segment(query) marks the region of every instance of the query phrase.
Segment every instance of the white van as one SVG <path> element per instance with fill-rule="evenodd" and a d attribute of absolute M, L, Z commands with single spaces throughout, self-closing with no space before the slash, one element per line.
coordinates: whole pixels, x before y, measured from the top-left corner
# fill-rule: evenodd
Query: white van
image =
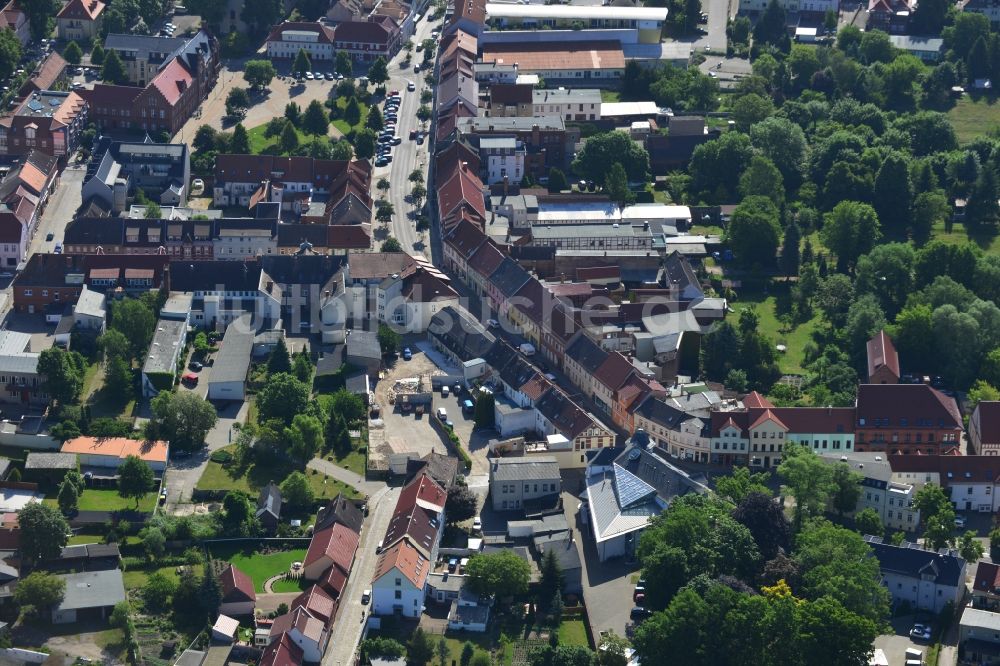
<path fill-rule="evenodd" d="M 448 397 L 450 392 L 449 386 L 447 385 L 443 385 L 441 389 L 441 393 L 443 397 Z"/>
<path fill-rule="evenodd" d="M 519 345 L 519 351 L 526 356 L 530 356 L 534 355 L 536 351 L 533 345 L 529 343 L 523 343 Z"/>
<path fill-rule="evenodd" d="M 444 423 L 448 418 L 446 409 L 442 407 L 437 409 L 436 414 L 437 418 Z"/>

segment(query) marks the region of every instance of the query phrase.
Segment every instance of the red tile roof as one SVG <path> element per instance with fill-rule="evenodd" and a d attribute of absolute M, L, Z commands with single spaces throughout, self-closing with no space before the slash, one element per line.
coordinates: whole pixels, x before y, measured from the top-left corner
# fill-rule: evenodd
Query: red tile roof
<path fill-rule="evenodd" d="M 763 395 L 756 391 L 753 391 L 744 397 L 743 402 L 744 406 L 748 408 L 771 408 L 775 406 Z"/>
<path fill-rule="evenodd" d="M 359 542 L 359 535 L 340 523 L 335 523 L 334 525 L 313 535 L 304 563 L 306 567 L 325 557 L 329 559 L 346 573 L 350 571 Z"/>
<path fill-rule="evenodd" d="M 293 601 L 289 606 L 290 609 L 303 608 L 312 616 L 323 621 L 328 626 L 331 624 L 336 613 L 336 603 L 333 598 L 317 585 L 312 585 L 310 588 L 304 591 L 297 597 Z"/>
<path fill-rule="evenodd" d="M 287 21 L 273 27 L 266 41 L 282 41 L 284 31 L 299 31 L 314 32 L 318 33 L 318 43 L 332 44 L 334 37 L 334 30 L 324 24 L 317 22 Z"/>
<path fill-rule="evenodd" d="M 755 419 L 752 422 L 750 426 L 751 429 L 757 428 L 767 421 L 771 421 L 775 423 L 780 427 L 788 429 L 782 421 L 774 413 L 771 409 L 764 409 L 757 414 Z M 751 417 L 753 417 L 755 413 L 751 412 Z"/>
<path fill-rule="evenodd" d="M 371 237 L 366 229 L 361 225 L 328 225 L 327 247 L 333 249 L 362 250 L 367 250 L 371 248 Z"/>
<path fill-rule="evenodd" d="M 95 21 L 104 10 L 107 5 L 100 0 L 70 0 L 60 11 L 57 15 L 56 19 L 70 19 Z"/>
<path fill-rule="evenodd" d="M 440 217 L 443 219 L 453 215 L 457 209 L 463 208 L 474 213 L 478 219 L 486 221 L 486 208 L 485 199 L 482 191 L 483 185 L 478 176 L 467 164 L 453 171 L 450 176 L 442 174 L 446 179 L 438 191 Z"/>
<path fill-rule="evenodd" d="M 456 0 L 452 22 L 455 23 L 462 19 L 466 19 L 477 25 L 484 25 L 486 17 L 486 0 Z"/>
<path fill-rule="evenodd" d="M 194 78 L 191 73 L 183 64 L 181 58 L 174 58 L 164 67 L 150 83 L 152 87 L 156 88 L 170 106 L 176 105 L 186 91 L 192 87 Z"/>
<path fill-rule="evenodd" d="M 920 429 L 935 428 L 945 430 L 963 430 L 963 420 L 954 399 L 925 384 L 862 384 L 858 386 L 857 407 L 858 426 L 867 428 L 904 429 Z"/>
<path fill-rule="evenodd" d="M 979 561 L 976 576 L 973 587 L 975 591 L 984 592 L 990 594 L 997 594 L 1000 587 L 1000 565 L 991 562 Z"/>
<path fill-rule="evenodd" d="M 286 633 L 282 633 L 279 638 L 271 643 L 264 651 L 258 666 L 302 666 L 304 654 L 302 649 L 291 640 Z"/>
<path fill-rule="evenodd" d="M 623 385 L 630 375 L 635 372 L 635 368 L 629 360 L 619 352 L 613 351 L 606 357 L 604 361 L 597 369 L 595 373 L 595 377 L 599 382 L 613 392 Z"/>
<path fill-rule="evenodd" d="M 868 378 L 872 377 L 880 367 L 885 366 L 891 371 L 896 378 L 900 377 L 900 368 L 897 352 L 890 337 L 882 330 L 867 342 L 867 358 Z"/>
<path fill-rule="evenodd" d="M 335 566 L 331 566 L 321 580 L 320 584 L 327 593 L 334 598 L 339 598 L 343 591 L 347 581 L 347 574 Z"/>
<path fill-rule="evenodd" d="M 467 220 L 463 220 L 456 224 L 446 238 L 446 243 L 459 255 L 468 260 L 486 241 L 487 239 L 480 226 Z"/>
<path fill-rule="evenodd" d="M 256 597 L 253 583 L 249 576 L 231 564 L 230 564 L 220 577 L 220 584 L 223 596 L 222 597 L 223 602 L 256 601 Z"/>
<path fill-rule="evenodd" d="M 890 466 L 894 473 L 906 472 L 913 473 L 936 473 L 940 475 L 940 484 L 946 487 L 953 481 L 991 483 L 1000 482 L 1000 458 L 993 456 L 969 455 L 910 455 L 890 453 L 887 457 Z"/>
<path fill-rule="evenodd" d="M 978 430 L 981 443 L 987 443 L 987 444 L 1000 442 L 1000 402 L 996 401 L 981 401 L 974 410 L 974 414 L 978 419 Z"/>
<path fill-rule="evenodd" d="M 619 266 L 605 266 L 601 267 L 590 267 L 578 268 L 576 272 L 576 278 L 583 281 L 592 280 L 620 279 L 621 273 Z"/>
<path fill-rule="evenodd" d="M 398 27 L 394 31 L 395 23 L 389 16 L 378 16 L 379 20 L 359 21 L 352 21 L 341 23 L 334 29 L 334 40 L 339 45 L 343 43 L 354 43 L 375 44 L 381 46 L 387 45 L 390 41 L 394 32 L 398 32 Z"/>
<path fill-rule="evenodd" d="M 382 552 L 377 563 L 376 571 L 373 577 L 374 582 L 396 569 L 411 582 L 415 588 L 422 589 L 430 569 L 430 564 L 422 552 L 415 547 L 408 539 L 402 539 Z"/>
<path fill-rule="evenodd" d="M 482 276 L 487 277 L 491 275 L 503 262 L 506 256 L 491 242 L 488 241 L 481 245 L 468 260 L 470 267 Z"/>

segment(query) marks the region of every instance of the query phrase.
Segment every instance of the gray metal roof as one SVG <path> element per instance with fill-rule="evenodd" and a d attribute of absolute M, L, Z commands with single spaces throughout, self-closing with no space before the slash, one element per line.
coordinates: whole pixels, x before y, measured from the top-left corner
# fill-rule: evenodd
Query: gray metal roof
<path fill-rule="evenodd" d="M 57 453 L 37 452 L 32 452 L 27 455 L 25 465 L 25 470 L 40 469 L 75 469 L 77 466 L 77 454 L 56 452 Z"/>
<path fill-rule="evenodd" d="M 443 591 L 458 592 L 463 588 L 467 577 L 463 575 L 459 575 L 443 572 L 441 573 L 432 573 L 428 574 L 428 586 L 434 589 Z"/>
<path fill-rule="evenodd" d="M 64 598 L 56 610 L 62 611 L 77 610 L 112 606 L 126 599 L 121 569 L 67 574 L 59 576 L 65 580 L 66 585 Z"/>
<path fill-rule="evenodd" d="M 559 467 L 555 458 L 550 456 L 533 456 L 529 458 L 500 458 L 493 462 L 490 472 L 491 481 L 520 481 L 560 479 Z"/>
<path fill-rule="evenodd" d="M 977 609 L 970 606 L 963 611 L 960 623 L 963 627 L 981 628 L 991 631 L 996 631 L 1000 632 L 1000 613 Z"/>
<path fill-rule="evenodd" d="M 487 622 L 489 617 L 489 607 L 485 605 L 472 605 L 460 604 L 458 600 L 452 602 L 448 618 L 450 622 L 455 622 L 463 624 L 483 624 Z"/>
<path fill-rule="evenodd" d="M 594 475 L 588 479 L 587 494 L 589 508 L 595 535 L 595 540 L 599 543 L 644 528 L 650 520 L 664 510 L 665 504 L 657 500 L 655 493 L 647 493 L 642 500 L 628 506 L 620 505 L 617 484 L 627 478 L 643 483 L 634 475 L 615 464 L 616 474 Z"/>
<path fill-rule="evenodd" d="M 355 329 L 351 331 L 346 340 L 346 352 L 348 357 L 356 357 L 374 359 L 381 359 L 381 349 L 376 332 Z"/>
<path fill-rule="evenodd" d="M 103 318 L 106 314 L 105 305 L 105 296 L 99 292 L 93 291 L 84 286 L 74 308 L 75 315 L 83 315 Z"/>
<path fill-rule="evenodd" d="M 224 335 L 221 348 L 212 367 L 209 383 L 242 382 L 246 380 L 250 364 L 253 342 L 255 333 L 250 324 L 250 315 L 243 315 L 228 326 Z"/>
<path fill-rule="evenodd" d="M 177 370 L 174 362 L 178 348 L 182 346 L 186 332 L 187 324 L 183 321 L 161 319 L 157 321 L 156 328 L 143 368 L 143 373 L 168 373 L 172 374 Z"/>

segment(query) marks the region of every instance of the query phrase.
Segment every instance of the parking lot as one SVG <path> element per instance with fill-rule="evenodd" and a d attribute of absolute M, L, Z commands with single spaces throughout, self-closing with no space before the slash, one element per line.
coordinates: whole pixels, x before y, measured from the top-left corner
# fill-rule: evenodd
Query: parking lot
<path fill-rule="evenodd" d="M 915 622 L 929 622 L 931 617 L 908 615 L 892 619 L 892 627 L 895 632 L 894 634 L 888 634 L 877 637 L 874 643 L 874 647 L 883 650 L 891 666 L 905 664 L 905 650 L 912 648 L 920 650 L 926 658 L 926 653 L 930 646 L 926 641 L 915 642 L 909 638 L 909 632 Z M 949 662 L 941 660 L 940 664 L 948 664 Z"/>

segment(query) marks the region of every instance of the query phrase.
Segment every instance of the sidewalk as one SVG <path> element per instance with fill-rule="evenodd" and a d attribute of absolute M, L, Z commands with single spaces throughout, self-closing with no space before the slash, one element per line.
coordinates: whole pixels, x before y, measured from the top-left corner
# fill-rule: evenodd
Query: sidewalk
<path fill-rule="evenodd" d="M 380 481 L 368 481 L 363 477 L 349 470 L 343 468 L 332 462 L 319 458 L 315 458 L 309 461 L 307 467 L 318 471 L 337 480 L 345 483 L 355 488 L 359 491 L 370 497 L 380 490 L 385 488 L 386 484 Z"/>

